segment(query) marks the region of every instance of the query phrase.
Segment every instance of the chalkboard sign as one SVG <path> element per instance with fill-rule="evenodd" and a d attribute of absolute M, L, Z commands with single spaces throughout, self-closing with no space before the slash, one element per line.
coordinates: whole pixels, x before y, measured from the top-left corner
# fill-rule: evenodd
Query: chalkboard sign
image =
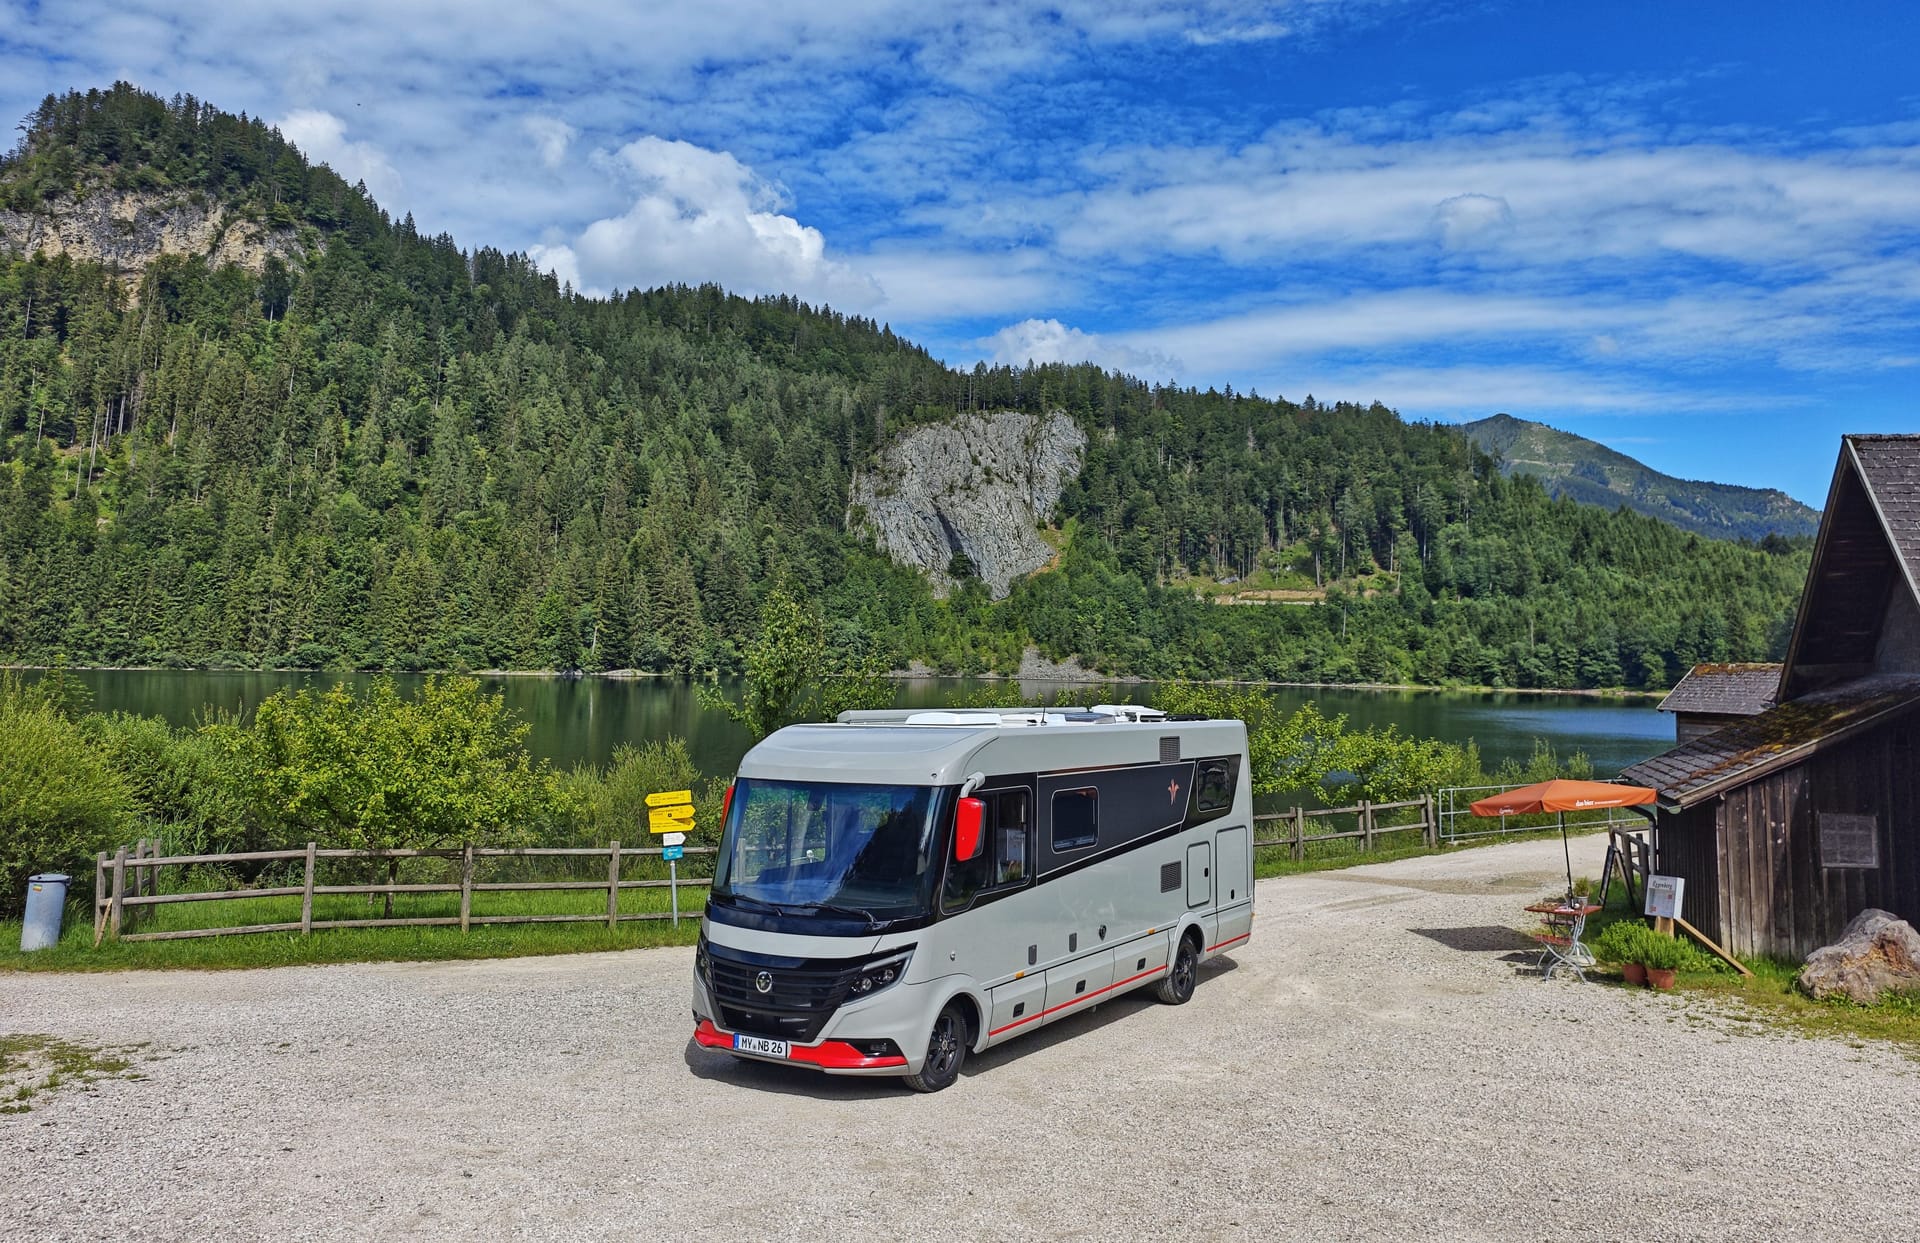
<path fill-rule="evenodd" d="M 1877 818 L 1873 815 L 1829 813 L 1823 812 L 1817 816 L 1819 833 L 1821 864 L 1826 868 L 1876 869 L 1879 865 Z"/>

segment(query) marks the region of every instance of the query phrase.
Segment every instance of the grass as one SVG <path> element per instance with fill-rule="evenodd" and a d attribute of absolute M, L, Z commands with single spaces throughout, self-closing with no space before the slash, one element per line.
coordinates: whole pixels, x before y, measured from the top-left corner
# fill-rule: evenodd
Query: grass
<path fill-rule="evenodd" d="M 1769 1025 L 1815 1037 L 1844 1040 L 1858 1047 L 1865 1040 L 1887 1041 L 1903 1048 L 1909 1055 L 1920 1059 L 1920 994 L 1887 995 L 1875 1006 L 1862 1006 L 1840 998 L 1817 1002 L 1794 987 L 1800 964 L 1770 959 L 1743 960 L 1754 975 L 1750 979 L 1727 972 L 1681 973 L 1680 986 L 1704 997 L 1739 1002 L 1754 1018 Z"/>
<path fill-rule="evenodd" d="M 600 923 L 475 925 L 464 935 L 458 927 L 358 928 L 247 934 L 152 942 L 106 941 L 94 948 L 91 913 L 85 902 L 69 906 L 66 927 L 57 946 L 29 954 L 19 953 L 19 923 L 0 923 L 0 972 L 159 969 L 230 969 L 322 963 L 480 959 L 616 950 L 694 942 L 706 890 L 683 885 L 680 891 L 681 919 L 677 929 L 668 919 L 624 922 L 611 929 Z M 173 904 L 152 908 L 152 917 L 128 931 L 144 932 L 299 921 L 299 896 Z M 605 915 L 605 891 L 578 891 L 482 892 L 473 895 L 471 915 Z M 399 894 L 394 898 L 394 918 L 458 917 L 458 894 Z M 317 895 L 314 902 L 314 920 L 381 918 L 384 909 L 361 895 Z M 622 914 L 667 913 L 670 897 L 665 889 L 623 889 L 618 906 Z M 401 883 L 425 882 L 445 877 L 401 872 Z M 625 878 L 641 879 L 641 866 L 629 862 Z M 594 879 L 587 876 L 542 875 L 541 879 Z"/>
<path fill-rule="evenodd" d="M 1694 998 L 1719 1003 L 1735 1003 L 1731 1008 L 1715 1004 L 1725 1018 L 1730 1008 L 1733 1017 L 1814 1037 L 1844 1040 L 1858 1047 L 1865 1040 L 1887 1041 L 1920 1058 L 1920 994 L 1888 995 L 1876 1006 L 1862 1006 L 1843 999 L 1816 1001 L 1795 988 L 1800 963 L 1770 958 L 1742 958 L 1752 977 L 1741 976 L 1683 933 L 1676 934 L 1697 952 L 1692 964 L 1677 971 L 1676 991 Z M 1619 899 L 1589 919 L 1584 939 L 1590 941 L 1615 922 L 1641 917 Z M 1602 967 L 1600 975 L 1610 977 L 1610 970 Z"/>
<path fill-rule="evenodd" d="M 65 1088 L 82 1088 L 100 1078 L 112 1077 L 141 1078 L 132 1071 L 132 1055 L 145 1046 L 137 1045 L 107 1049 L 82 1045 L 49 1036 L 32 1034 L 0 1035 L 0 1114 L 27 1113 L 35 1097 Z"/>

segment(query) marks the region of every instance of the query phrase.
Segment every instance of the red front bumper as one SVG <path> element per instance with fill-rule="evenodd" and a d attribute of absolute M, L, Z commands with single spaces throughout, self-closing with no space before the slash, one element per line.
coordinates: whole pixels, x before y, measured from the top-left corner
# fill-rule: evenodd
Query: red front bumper
<path fill-rule="evenodd" d="M 869 1057 L 844 1041 L 825 1041 L 815 1046 L 791 1044 L 787 1061 L 827 1070 L 881 1069 L 907 1066 L 907 1059 L 903 1056 Z M 710 1020 L 699 1020 L 694 1035 L 696 1042 L 704 1047 L 731 1050 L 733 1046 L 733 1034 L 719 1031 Z"/>

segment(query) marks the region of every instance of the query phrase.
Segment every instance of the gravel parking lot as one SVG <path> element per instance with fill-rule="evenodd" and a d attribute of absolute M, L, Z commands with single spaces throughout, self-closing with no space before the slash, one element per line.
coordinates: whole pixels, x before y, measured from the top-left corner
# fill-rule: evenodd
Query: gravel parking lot
<path fill-rule="evenodd" d="M 1522 905 L 1552 889 L 1561 847 L 1553 840 L 1260 883 L 1254 941 L 1204 972 L 1193 1004 L 1174 1009 L 1137 993 L 973 1060 L 952 1090 L 925 1098 L 892 1085 L 742 1064 L 690 1044 L 687 949 L 455 964 L 330 966 L 253 972 L 0 978 L 0 1030 L 148 1047 L 137 1079 L 42 1098 L 29 1113 L 0 1116 L 0 1236 L 11 1238 L 415 1237 L 1598 1239 L 1909 1238 L 1920 1228 L 1920 1065 L 1893 1048 L 1804 1039 L 1716 1012 L 1697 1000 L 1538 978 L 1511 962 Z M 1585 840 L 1576 867 L 1597 875 L 1602 841 Z"/>

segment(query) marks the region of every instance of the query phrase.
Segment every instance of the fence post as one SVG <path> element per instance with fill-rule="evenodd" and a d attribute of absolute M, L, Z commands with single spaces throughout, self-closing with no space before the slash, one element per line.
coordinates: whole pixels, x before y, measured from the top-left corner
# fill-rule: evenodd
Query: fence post
<path fill-rule="evenodd" d="M 113 864 L 111 904 L 108 923 L 110 935 L 116 939 L 120 936 L 124 909 L 125 885 L 125 868 L 128 852 L 126 847 L 120 847 L 116 852 Z"/>
<path fill-rule="evenodd" d="M 469 931 L 474 860 L 474 848 L 471 842 L 467 842 L 463 848 L 461 878 L 460 905 L 460 927 L 463 934 Z"/>
<path fill-rule="evenodd" d="M 1305 822 L 1304 809 L 1296 805 L 1292 810 L 1291 815 L 1293 822 L 1292 854 L 1295 861 L 1303 861 L 1305 850 Z"/>
<path fill-rule="evenodd" d="M 610 930 L 617 927 L 618 911 L 619 884 L 621 868 L 620 842 L 615 840 L 610 843 L 607 894 L 607 925 Z"/>
<path fill-rule="evenodd" d="M 312 930 L 312 918 L 315 881 L 317 842 L 310 841 L 306 847 L 301 915 L 301 931 L 303 935 L 310 935 Z"/>
<path fill-rule="evenodd" d="M 1373 849 L 1374 839 L 1374 818 L 1370 801 L 1362 799 L 1359 804 L 1359 816 L 1364 852 L 1370 853 Z"/>
<path fill-rule="evenodd" d="M 107 885 L 107 856 L 105 852 L 98 852 L 96 856 L 96 872 L 93 893 L 94 917 L 94 947 L 98 947 L 104 934 L 108 898 Z"/>
<path fill-rule="evenodd" d="M 1426 846 L 1430 849 L 1438 849 L 1438 827 L 1434 795 L 1430 791 L 1422 795 L 1423 808 L 1422 812 L 1425 829 Z"/>

